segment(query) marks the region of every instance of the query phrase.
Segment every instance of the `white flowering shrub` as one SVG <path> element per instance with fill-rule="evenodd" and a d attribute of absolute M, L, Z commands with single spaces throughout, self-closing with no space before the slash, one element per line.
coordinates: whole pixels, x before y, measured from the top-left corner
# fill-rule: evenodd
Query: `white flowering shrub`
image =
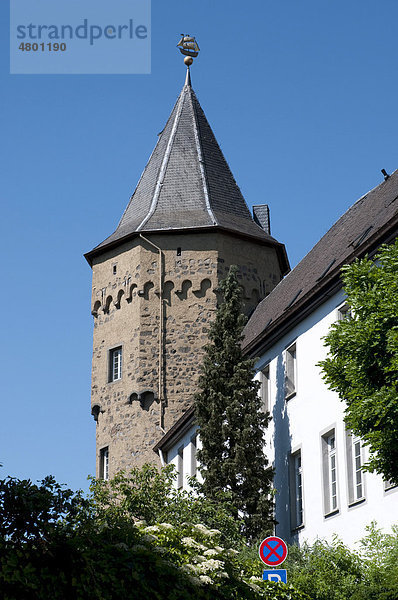
<path fill-rule="evenodd" d="M 262 565 L 258 557 L 253 560 L 241 554 L 247 543 L 240 533 L 240 526 L 233 514 L 225 497 L 217 499 L 207 499 L 198 489 L 194 495 L 178 490 L 173 485 L 174 474 L 171 466 L 160 470 L 153 465 L 145 465 L 142 469 L 132 469 L 129 474 L 120 472 L 110 481 L 94 480 L 91 488 L 97 523 L 112 536 L 117 534 L 118 544 L 121 540 L 136 577 L 146 594 L 134 596 L 134 600 L 232 600 L 306 600 L 306 595 L 295 591 L 290 585 L 262 582 Z M 151 595 L 153 589 L 160 590 L 159 595 Z"/>
<path fill-rule="evenodd" d="M 256 566 L 242 563 L 239 551 L 233 548 L 225 548 L 220 544 L 221 534 L 219 530 L 209 528 L 202 524 L 183 523 L 178 527 L 165 523 L 148 526 L 144 521 L 138 521 L 136 526 L 140 533 L 143 541 L 148 543 L 154 552 L 161 554 L 163 558 L 170 561 L 189 577 L 190 581 L 198 586 L 210 586 L 224 598 L 255 599 L 265 598 L 271 600 L 283 599 L 304 600 L 306 596 L 297 592 L 290 587 L 283 584 L 264 582 L 261 577 L 262 566 L 258 558 Z M 251 571 L 257 567 L 258 576 L 254 576 Z"/>

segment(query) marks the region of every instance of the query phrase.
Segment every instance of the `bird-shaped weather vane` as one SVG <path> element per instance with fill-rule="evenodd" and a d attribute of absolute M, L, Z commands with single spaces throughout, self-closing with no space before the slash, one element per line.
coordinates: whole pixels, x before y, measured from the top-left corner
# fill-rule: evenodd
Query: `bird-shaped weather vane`
<path fill-rule="evenodd" d="M 181 39 L 177 45 L 177 46 L 182 54 L 185 55 L 184 62 L 188 68 L 193 62 L 193 58 L 197 57 L 200 50 L 195 38 L 186 34 L 181 34 Z"/>

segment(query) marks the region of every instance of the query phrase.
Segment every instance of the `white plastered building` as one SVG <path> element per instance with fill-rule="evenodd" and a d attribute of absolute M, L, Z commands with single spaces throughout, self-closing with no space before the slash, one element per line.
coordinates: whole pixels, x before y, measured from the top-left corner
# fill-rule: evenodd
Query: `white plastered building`
<path fill-rule="evenodd" d="M 331 540 L 335 533 L 351 548 L 365 533 L 365 527 L 374 521 L 387 532 L 398 519 L 398 489 L 378 475 L 362 471 L 361 467 L 367 461 L 367 450 L 358 438 L 352 436 L 344 424 L 344 405 L 335 393 L 329 390 L 322 379 L 319 362 L 327 355 L 323 340 L 333 322 L 347 317 L 344 294 L 340 277 L 341 266 L 367 254 L 373 256 L 382 243 L 390 243 L 396 238 L 398 230 L 398 170 L 381 184 L 359 199 L 331 228 L 306 256 L 257 307 L 245 329 L 244 349 L 248 355 L 258 358 L 256 365 L 256 378 L 260 380 L 263 404 L 272 417 L 266 436 L 265 452 L 274 469 L 276 534 L 291 543 L 313 542 L 318 537 Z M 198 473 L 195 454 L 199 439 L 192 406 L 155 447 L 164 462 L 174 464 L 179 474 L 177 486 L 187 487 L 187 476 Z"/>
<path fill-rule="evenodd" d="M 378 475 L 362 471 L 361 467 L 367 461 L 367 451 L 360 440 L 347 431 L 344 421 L 344 403 L 325 385 L 318 363 L 328 355 L 323 340 L 332 324 L 340 319 L 348 318 L 340 275 L 342 265 L 366 255 L 373 256 L 381 244 L 391 242 L 396 238 L 398 230 L 398 170 L 381 184 L 359 199 L 332 227 L 305 257 L 258 306 L 245 329 L 244 347 L 249 356 L 258 357 L 256 378 L 260 380 L 264 406 L 272 417 L 267 433 L 266 453 L 274 468 L 276 534 L 290 542 L 314 541 L 317 537 L 331 539 L 335 533 L 350 547 L 366 534 L 365 527 L 374 521 L 387 532 L 398 519 L 398 489 Z"/>

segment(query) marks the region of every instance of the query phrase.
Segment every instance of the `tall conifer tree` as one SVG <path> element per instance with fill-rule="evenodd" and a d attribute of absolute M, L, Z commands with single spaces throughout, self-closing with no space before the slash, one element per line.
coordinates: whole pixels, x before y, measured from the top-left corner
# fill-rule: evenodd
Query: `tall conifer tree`
<path fill-rule="evenodd" d="M 253 380 L 255 361 L 244 357 L 241 348 L 242 332 L 247 319 L 242 313 L 241 289 L 237 279 L 237 267 L 232 266 L 227 277 L 220 285 L 224 300 L 219 307 L 209 333 L 210 342 L 207 346 L 199 384 L 200 390 L 195 397 L 197 422 L 199 426 L 202 449 L 197 452 L 204 481 L 204 493 L 213 498 L 220 491 L 229 492 L 237 514 L 242 520 L 244 533 L 249 540 L 256 539 L 272 527 L 272 502 L 271 497 L 272 473 L 264 452 L 264 432 L 270 416 L 262 411 L 260 398 L 258 394 L 259 383 Z"/>

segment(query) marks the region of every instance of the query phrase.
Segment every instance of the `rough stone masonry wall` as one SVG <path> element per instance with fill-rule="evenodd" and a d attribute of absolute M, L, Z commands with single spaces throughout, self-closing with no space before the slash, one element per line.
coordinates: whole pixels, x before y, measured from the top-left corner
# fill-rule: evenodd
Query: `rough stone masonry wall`
<path fill-rule="evenodd" d="M 158 392 L 159 372 L 159 331 L 160 321 L 159 276 L 159 255 L 157 250 L 139 237 L 95 259 L 93 266 L 92 310 L 94 317 L 94 333 L 92 383 L 92 405 L 98 411 L 97 434 L 97 476 L 99 472 L 100 449 L 109 447 L 110 477 L 118 470 L 156 460 L 152 448 L 189 406 L 196 388 L 209 326 L 214 317 L 217 301 L 216 291 L 220 279 L 224 278 L 231 264 L 239 264 L 239 275 L 248 309 L 255 306 L 281 278 L 275 250 L 250 242 L 239 243 L 236 239 L 224 234 L 178 235 L 150 235 L 151 241 L 162 248 L 164 253 L 163 296 L 164 317 L 162 342 L 164 351 L 162 396 L 164 413 L 162 418 Z M 122 346 L 122 378 L 108 383 L 109 363 L 109 351 L 116 346 Z"/>

